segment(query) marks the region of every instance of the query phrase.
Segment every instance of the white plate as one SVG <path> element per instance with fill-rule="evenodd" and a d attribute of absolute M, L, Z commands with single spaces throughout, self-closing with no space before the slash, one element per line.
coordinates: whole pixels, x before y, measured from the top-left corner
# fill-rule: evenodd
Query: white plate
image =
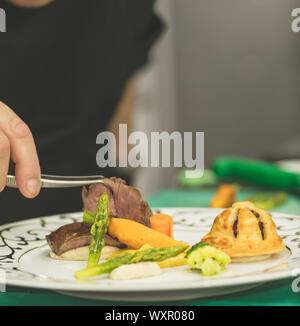
<path fill-rule="evenodd" d="M 267 260 L 245 263 L 230 263 L 225 271 L 214 277 L 203 277 L 198 273 L 190 271 L 186 266 L 164 269 L 162 275 L 142 279 L 126 281 L 111 281 L 106 275 L 87 281 L 77 281 L 74 277 L 74 272 L 85 267 L 85 262 L 51 260 L 49 256 L 50 250 L 45 241 L 45 236 L 62 225 L 82 220 L 82 213 L 73 213 L 32 219 L 10 224 L 0 227 L 0 268 L 5 271 L 6 284 L 25 287 L 49 289 L 76 296 L 98 299 L 124 301 L 157 301 L 196 298 L 213 296 L 245 290 L 269 281 L 291 277 L 300 266 L 300 216 L 277 213 L 272 214 L 278 229 L 279 234 L 284 238 L 285 244 L 291 249 L 279 254 L 273 255 Z M 155 209 L 172 216 L 174 221 L 174 237 L 192 244 L 197 243 L 208 232 L 215 217 L 221 210 L 205 208 L 161 208 Z"/>

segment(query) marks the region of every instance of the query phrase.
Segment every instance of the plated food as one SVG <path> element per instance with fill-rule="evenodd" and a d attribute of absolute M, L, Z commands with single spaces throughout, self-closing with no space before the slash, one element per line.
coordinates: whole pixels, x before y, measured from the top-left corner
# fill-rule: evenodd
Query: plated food
<path fill-rule="evenodd" d="M 251 202 L 246 201 L 242 202 L 237 202 L 232 205 L 232 207 L 225 210 L 215 218 L 210 232 L 201 239 L 207 242 L 219 249 L 222 250 L 232 257 L 242 258 L 243 257 L 258 257 L 284 251 L 286 248 L 282 238 L 278 235 L 275 224 L 270 215 L 264 210 L 256 206 Z"/>
<path fill-rule="evenodd" d="M 91 244 L 91 228 L 94 221 L 94 216 L 97 211 L 97 207 L 100 196 L 106 191 L 109 198 L 109 218 L 123 218 L 135 221 L 146 226 L 150 226 L 150 217 L 153 215 L 150 207 L 142 198 L 141 194 L 138 189 L 128 186 L 122 179 L 116 178 L 108 178 L 103 180 L 105 183 L 91 185 L 89 189 L 83 188 L 82 193 L 84 216 L 82 222 L 76 222 L 64 225 L 45 237 L 53 253 L 53 257 L 64 259 L 69 256 L 68 253 L 70 253 L 73 260 L 77 260 L 75 255 L 79 252 L 73 250 L 88 246 Z M 117 248 L 125 248 L 126 244 L 122 243 L 116 238 L 107 233 L 104 237 L 104 245 Z"/>
<path fill-rule="evenodd" d="M 244 291 L 262 283 L 291 277 L 294 270 L 300 267 L 299 229 L 300 221 L 300 216 L 290 214 L 272 213 L 272 218 L 276 223 L 279 234 L 283 239 L 287 248 L 284 252 L 271 255 L 267 260 L 242 263 L 236 261 L 231 257 L 231 262 L 216 276 L 207 276 L 203 277 L 200 271 L 191 269 L 187 264 L 186 250 L 174 257 L 158 262 L 150 262 L 160 267 L 160 274 L 149 277 L 145 277 L 122 280 L 111 279 L 108 274 L 102 274 L 85 281 L 78 281 L 74 276 L 75 272 L 86 268 L 89 251 L 89 246 L 87 246 L 87 255 L 85 261 L 73 260 L 59 260 L 50 258 L 50 248 L 44 237 L 64 225 L 82 221 L 83 215 L 82 211 L 23 220 L 0 227 L 2 245 L 0 249 L 1 263 L 1 268 L 6 271 L 6 284 L 17 286 L 52 290 L 61 292 L 65 294 L 101 300 L 148 302 L 155 302 L 214 296 L 239 291 Z M 219 209 L 188 207 L 181 208 L 171 207 L 152 207 L 153 214 L 166 214 L 172 217 L 174 224 L 174 239 L 187 242 L 191 247 L 198 242 L 210 231 L 214 218 L 223 210 Z M 115 247 L 114 253 L 108 255 L 102 259 L 107 246 L 103 247 L 99 264 L 123 252 L 133 252 L 137 249 Z M 137 265 L 123 265 L 136 267 Z M 149 247 L 145 245 L 142 249 Z"/>
<path fill-rule="evenodd" d="M 113 280 L 126 280 L 160 275 L 160 269 L 185 265 L 188 270 L 199 273 L 203 276 L 212 276 L 220 273 L 225 270 L 227 265 L 237 258 L 265 256 L 284 251 L 285 245 L 277 233 L 275 224 L 270 215 L 250 202 L 238 202 L 233 204 L 231 208 L 225 210 L 215 218 L 210 232 L 192 247 L 187 242 L 178 240 L 173 238 L 173 222 L 171 216 L 163 214 L 154 214 L 137 189 L 129 186 L 121 179 L 113 178 L 105 180 L 105 184 L 95 184 L 82 191 L 84 211 L 82 222 L 76 222 L 62 226 L 45 237 L 52 251 L 49 256 L 54 259 L 69 260 L 87 260 L 87 267 L 74 273 L 74 278 L 81 280 L 106 274 Z"/>
<path fill-rule="evenodd" d="M 224 270 L 227 264 L 231 261 L 228 255 L 222 251 L 217 249 L 211 245 L 205 242 L 200 242 L 195 245 L 186 253 L 187 263 L 193 270 L 200 271 L 202 275 L 207 276 L 212 276 L 219 273 Z"/>

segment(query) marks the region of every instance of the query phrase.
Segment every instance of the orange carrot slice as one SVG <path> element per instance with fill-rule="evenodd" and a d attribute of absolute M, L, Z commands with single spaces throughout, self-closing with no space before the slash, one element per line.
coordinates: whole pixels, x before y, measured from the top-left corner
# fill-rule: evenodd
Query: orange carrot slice
<path fill-rule="evenodd" d="M 129 247 L 135 249 L 140 249 L 143 245 L 148 244 L 154 247 L 169 247 L 187 245 L 187 243 L 182 241 L 178 241 L 164 234 L 132 220 L 120 218 L 111 218 L 108 228 L 108 231 L 110 235 L 118 239 L 121 243 L 125 244 Z"/>
<path fill-rule="evenodd" d="M 150 224 L 151 228 L 164 234 L 165 234 L 170 237 L 173 237 L 173 220 L 171 216 L 170 215 L 159 213 L 161 214 L 155 214 L 150 217 Z"/>

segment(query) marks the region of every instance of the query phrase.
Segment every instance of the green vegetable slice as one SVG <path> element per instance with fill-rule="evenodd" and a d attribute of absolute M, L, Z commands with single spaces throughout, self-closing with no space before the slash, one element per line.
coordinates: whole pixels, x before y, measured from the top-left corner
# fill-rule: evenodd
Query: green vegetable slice
<path fill-rule="evenodd" d="M 230 258 L 227 254 L 222 251 L 217 249 L 211 245 L 205 242 L 200 242 L 195 245 L 188 251 L 186 255 L 187 263 L 192 269 L 200 272 L 204 276 L 212 276 L 217 274 L 224 270 L 226 265 L 230 262 Z"/>

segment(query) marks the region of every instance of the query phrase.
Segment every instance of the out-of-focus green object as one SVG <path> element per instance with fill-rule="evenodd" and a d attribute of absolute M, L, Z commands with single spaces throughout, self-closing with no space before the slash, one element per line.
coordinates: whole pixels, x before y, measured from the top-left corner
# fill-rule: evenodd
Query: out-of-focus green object
<path fill-rule="evenodd" d="M 215 173 L 211 170 L 204 170 L 203 175 L 199 178 L 187 178 L 186 176 L 186 172 L 189 171 L 184 169 L 179 172 L 178 177 L 178 181 L 181 186 L 188 188 L 194 188 L 211 185 L 215 185 L 218 183 L 218 179 Z"/>
<path fill-rule="evenodd" d="M 271 194 L 263 193 L 258 193 L 247 198 L 257 206 L 266 210 L 270 210 L 274 208 L 275 207 L 282 205 L 286 202 L 288 196 L 287 193 L 283 192 L 280 192 Z"/>
<path fill-rule="evenodd" d="M 247 181 L 266 186 L 286 190 L 300 190 L 300 175 L 295 173 L 287 172 L 277 167 L 276 165 L 262 161 L 236 157 L 220 157 L 214 161 L 213 165 L 213 169 L 217 176 L 220 177 L 232 178 Z"/>

